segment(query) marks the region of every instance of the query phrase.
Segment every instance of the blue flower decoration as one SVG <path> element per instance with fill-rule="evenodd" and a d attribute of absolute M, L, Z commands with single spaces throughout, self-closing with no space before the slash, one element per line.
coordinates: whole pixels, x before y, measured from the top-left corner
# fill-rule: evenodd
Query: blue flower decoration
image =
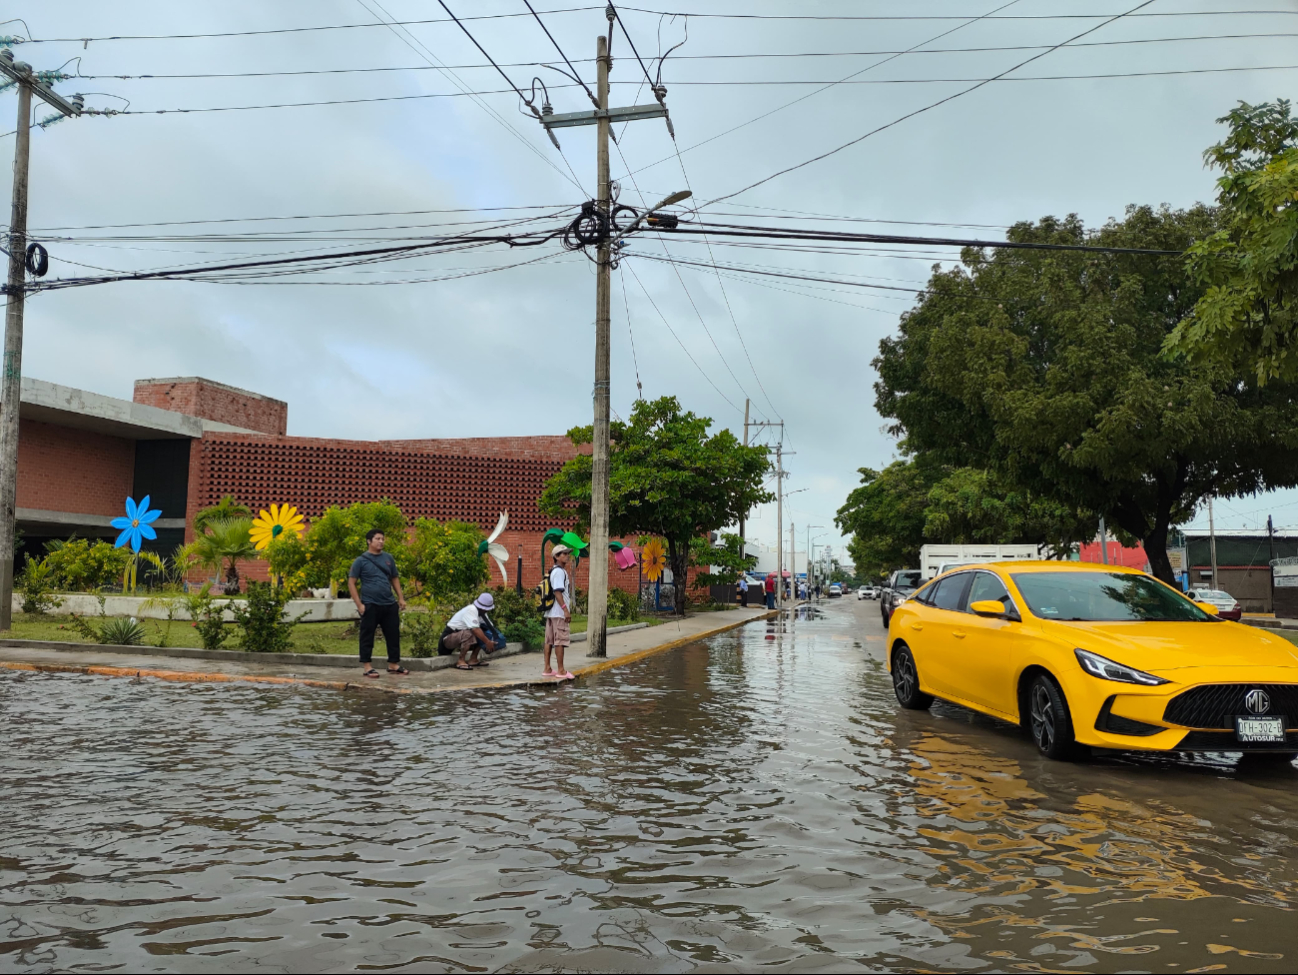
<path fill-rule="evenodd" d="M 162 513 L 159 509 L 149 510 L 150 496 L 146 495 L 138 505 L 129 496 L 125 502 L 126 516 L 115 518 L 110 522 L 113 528 L 120 529 L 121 533 L 115 543 L 115 547 L 122 547 L 129 543 L 133 551 L 138 554 L 141 547 L 142 539 L 157 539 L 157 534 L 152 524 Z"/>

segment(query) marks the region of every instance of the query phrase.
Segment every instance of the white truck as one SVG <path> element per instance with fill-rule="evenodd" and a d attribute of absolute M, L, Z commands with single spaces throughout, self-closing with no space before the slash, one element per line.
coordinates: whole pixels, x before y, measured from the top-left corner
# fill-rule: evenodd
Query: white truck
<path fill-rule="evenodd" d="M 1005 545 L 987 544 L 931 544 L 920 547 L 920 571 L 925 582 L 941 573 L 959 565 L 986 562 L 1042 559 L 1039 548 L 1036 544 Z"/>

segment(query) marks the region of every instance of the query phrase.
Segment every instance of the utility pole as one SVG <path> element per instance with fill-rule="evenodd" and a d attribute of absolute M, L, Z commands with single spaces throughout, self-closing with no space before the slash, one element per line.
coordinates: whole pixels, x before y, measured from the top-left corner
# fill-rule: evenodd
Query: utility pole
<path fill-rule="evenodd" d="M 741 555 L 746 556 L 746 517 L 747 511 L 740 515 L 739 526 L 739 533 L 741 540 Z M 747 397 L 745 400 L 743 446 L 746 448 L 748 444 L 749 420 L 750 412 L 750 401 Z"/>
<path fill-rule="evenodd" d="M 1267 525 L 1269 549 L 1269 588 L 1272 605 L 1271 611 L 1274 612 L 1274 564 L 1276 560 L 1276 555 L 1274 539 L 1274 532 L 1272 516 L 1268 514 L 1268 521 Z"/>
<path fill-rule="evenodd" d="M 592 488 L 589 558 L 590 568 L 588 598 L 587 657 L 607 656 L 607 609 L 610 457 L 610 304 L 613 237 L 610 213 L 609 141 L 611 124 L 651 118 L 668 118 L 665 104 L 660 100 L 658 104 L 609 109 L 610 42 L 616 11 L 611 5 L 605 9 L 609 27 L 608 36 L 597 37 L 597 106 L 594 110 L 553 115 L 547 100 L 541 122 L 557 145 L 553 129 L 594 124 L 597 128 L 597 195 L 595 203 L 607 231 L 597 249 L 595 362 L 593 399 Z M 650 213 L 688 197 L 689 192 L 679 192 L 668 197 L 641 216 L 620 237 L 635 231 Z M 683 579 L 675 584 L 686 585 Z"/>
<path fill-rule="evenodd" d="M 796 562 L 796 543 L 795 526 L 791 519 L 789 532 L 790 544 L 790 586 L 791 600 L 795 606 L 797 603 Z"/>
<path fill-rule="evenodd" d="M 1215 590 L 1219 588 L 1218 583 L 1218 574 L 1217 555 L 1212 497 L 1208 497 L 1208 507 L 1210 534 L 1210 553 L 1212 588 Z"/>
<path fill-rule="evenodd" d="M 1107 548 L 1107 534 L 1105 518 L 1102 515 L 1099 520 L 1099 530 L 1101 549 L 1102 563 L 1106 565 L 1109 564 L 1109 560 Z"/>
<path fill-rule="evenodd" d="M 603 657 L 607 655 L 607 602 L 610 454 L 610 343 L 611 245 L 606 236 L 597 251 L 596 320 L 590 557 L 588 604 L 588 656 Z M 600 35 L 597 39 L 597 96 L 600 115 L 597 120 L 597 206 L 606 219 L 609 215 L 610 189 L 608 142 L 610 127 L 607 115 L 609 84 L 608 38 Z M 686 580 L 675 581 L 678 586 Z"/>
<path fill-rule="evenodd" d="M 15 556 L 17 463 L 21 395 L 21 367 L 27 247 L 26 235 L 32 94 L 67 116 L 79 115 L 82 109 L 80 95 L 70 102 L 53 92 L 47 84 L 37 79 L 30 65 L 14 61 L 11 50 L 0 50 L 0 73 L 16 85 L 18 103 L 10 229 L 8 242 L 9 258 L 3 358 L 3 374 L 0 378 L 0 631 L 10 630 L 12 621 L 13 571 Z"/>
<path fill-rule="evenodd" d="M 783 523 L 782 519 L 783 495 L 782 491 L 784 472 L 782 465 L 782 441 L 776 445 L 777 467 L 776 473 L 777 485 L 777 554 L 776 609 L 783 609 Z"/>

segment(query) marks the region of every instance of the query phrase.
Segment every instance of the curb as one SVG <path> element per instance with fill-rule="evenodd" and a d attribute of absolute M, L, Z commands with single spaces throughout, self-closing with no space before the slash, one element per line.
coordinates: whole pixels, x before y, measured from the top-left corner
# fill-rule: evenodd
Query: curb
<path fill-rule="evenodd" d="M 508 687 L 557 686 L 560 682 L 543 678 L 502 681 L 497 683 L 435 688 L 400 687 L 380 684 L 267 675 L 246 675 L 113 667 L 101 665 L 56 664 L 0 661 L 0 670 L 43 673 L 63 673 L 139 679 L 145 677 L 181 683 L 245 683 L 306 686 L 336 690 L 363 690 L 394 694 L 429 695 L 452 692 L 498 689 Z M 584 666 L 574 671 L 574 677 L 584 677 L 636 662 L 719 634 L 752 623 L 777 617 L 781 611 L 775 610 L 677 639 L 663 644 Z M 57 649 L 104 649 L 101 645 L 66 644 Z M 252 655 L 240 651 L 242 660 Z M 123 648 L 124 651 L 137 651 L 141 648 Z M 21 641 L 3 641 L 7 644 L 19 644 Z M 626 629 L 638 629 L 642 626 L 631 626 Z M 303 655 L 283 655 L 297 658 Z"/>

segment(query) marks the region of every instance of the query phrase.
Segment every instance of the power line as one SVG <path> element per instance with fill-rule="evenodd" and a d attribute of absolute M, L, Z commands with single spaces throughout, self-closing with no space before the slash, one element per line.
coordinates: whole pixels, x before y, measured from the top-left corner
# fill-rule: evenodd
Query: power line
<path fill-rule="evenodd" d="M 1154 0 L 1143 1 L 1124 13 L 1113 16 L 1102 22 L 1047 50 L 1034 55 L 991 78 L 980 81 L 974 85 L 893 120 L 835 148 L 792 166 L 787 167 L 733 192 L 711 200 L 705 205 L 711 205 L 744 193 L 780 176 L 820 161 L 900 123 L 977 90 L 1066 45 L 1125 17 L 1131 16 L 1140 10 L 1152 4 Z"/>
<path fill-rule="evenodd" d="M 581 78 L 576 68 L 550 32 L 528 0 L 523 0 L 526 6 L 572 72 L 572 76 L 585 91 L 589 98 L 598 108 L 599 104 L 598 100 Z"/>
<path fill-rule="evenodd" d="M 805 14 L 745 14 L 684 11 L 667 11 L 623 6 L 621 9 L 658 16 L 687 17 L 699 19 L 824 21 L 835 22 L 951 21 L 965 19 L 963 15 L 827 15 Z M 1006 15 L 994 18 L 998 20 L 1048 21 L 1059 20 L 1111 20 L 1130 16 L 1140 18 L 1159 18 L 1213 16 L 1274 15 L 1298 15 L 1298 10 L 1253 9 L 1249 10 L 1175 11 L 1164 12 L 1104 14 L 1034 14 Z"/>

